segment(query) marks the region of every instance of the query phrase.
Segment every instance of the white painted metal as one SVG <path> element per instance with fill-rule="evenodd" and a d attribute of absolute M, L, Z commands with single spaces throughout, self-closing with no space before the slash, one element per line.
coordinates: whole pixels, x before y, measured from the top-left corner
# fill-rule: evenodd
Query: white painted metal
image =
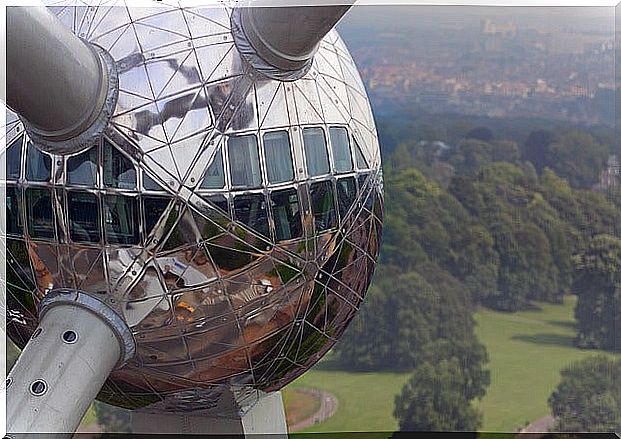
<path fill-rule="evenodd" d="M 11 109 L 17 112 L 26 123 L 26 128 L 31 136 L 35 138 L 42 149 L 57 153 L 77 152 L 92 145 L 93 138 L 99 137 L 107 124 L 116 99 L 116 81 L 115 76 L 100 50 L 82 40 L 61 23 L 59 19 L 44 6 L 31 7 L 7 7 L 7 34 L 6 55 L 7 67 L 6 102 Z"/>
<path fill-rule="evenodd" d="M 71 436 L 111 371 L 120 359 L 121 349 L 117 337 L 109 325 L 91 311 L 72 304 L 59 304 L 48 309 L 33 336 L 26 346 L 7 379 L 7 433 L 66 433 Z M 45 384 L 45 390 L 40 396 L 32 393 L 32 384 L 41 379 Z M 63 334 L 67 331 L 73 331 L 77 336 L 75 341 L 68 343 L 63 340 Z"/>
<path fill-rule="evenodd" d="M 163 413 L 150 413 L 138 410 L 132 412 L 132 433 L 145 434 L 153 433 L 164 434 L 181 434 L 238 435 L 246 437 L 261 437 L 257 435 L 267 435 L 274 439 L 288 438 L 286 420 L 281 392 L 273 392 L 262 397 L 248 410 L 240 416 L 235 417 L 211 416 L 193 412 Z"/>
<path fill-rule="evenodd" d="M 241 7 L 240 26 L 246 37 L 261 59 L 277 69 L 287 71 L 302 69 L 312 58 L 318 48 L 319 43 L 336 24 L 353 4 L 353 0 L 345 1 L 343 5 L 317 6 L 277 7 Z M 250 2 L 248 6 L 253 6 L 256 2 Z"/>

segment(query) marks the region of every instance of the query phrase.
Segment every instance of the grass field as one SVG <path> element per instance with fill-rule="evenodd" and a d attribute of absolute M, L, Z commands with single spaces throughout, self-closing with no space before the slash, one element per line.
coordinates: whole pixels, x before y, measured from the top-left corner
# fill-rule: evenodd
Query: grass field
<path fill-rule="evenodd" d="M 350 431 L 380 431 L 393 430 L 397 428 L 397 422 L 392 416 L 394 398 L 408 379 L 408 374 L 378 373 L 354 373 L 322 369 L 321 366 L 303 375 L 285 390 L 285 393 L 297 387 L 311 387 L 324 389 L 330 392 L 338 399 L 339 406 L 334 416 L 322 423 L 305 430 L 311 432 Z"/>
<path fill-rule="evenodd" d="M 528 422 L 533 421 L 548 414 L 547 399 L 560 378 L 560 370 L 572 362 L 598 352 L 575 349 L 572 344 L 575 331 L 573 312 L 576 297 L 568 297 L 563 305 L 538 304 L 535 310 L 509 314 L 482 309 L 476 313 L 477 334 L 488 349 L 492 382 L 485 397 L 479 405 L 484 415 L 483 431 L 514 431 Z M 324 389 L 334 394 L 339 401 L 339 407 L 335 415 L 324 423 L 314 426 L 306 431 L 383 431 L 397 429 L 397 422 L 392 416 L 394 399 L 408 378 L 408 374 L 374 373 L 355 373 L 330 370 L 327 363 L 317 366 L 290 385 L 285 391 L 297 387 L 312 387 Z"/>
<path fill-rule="evenodd" d="M 573 314 L 576 298 L 572 296 L 566 298 L 563 305 L 537 304 L 537 309 L 512 314 L 495 312 L 483 309 L 476 313 L 477 335 L 486 346 L 490 357 L 491 384 L 485 397 L 479 405 L 484 414 L 483 430 L 491 431 L 513 431 L 517 428 L 548 414 L 547 399 L 560 380 L 560 370 L 573 362 L 598 353 L 597 351 L 580 350 L 574 347 L 572 343 L 575 333 Z"/>

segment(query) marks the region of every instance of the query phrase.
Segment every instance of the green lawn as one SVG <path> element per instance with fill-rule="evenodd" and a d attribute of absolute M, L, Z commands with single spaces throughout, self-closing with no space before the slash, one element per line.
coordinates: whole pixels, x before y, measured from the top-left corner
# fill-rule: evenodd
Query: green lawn
<path fill-rule="evenodd" d="M 482 309 L 476 313 L 475 317 L 478 324 L 477 335 L 486 346 L 490 357 L 491 384 L 480 406 L 484 414 L 483 430 L 491 431 L 512 431 L 528 422 L 538 419 L 548 414 L 547 399 L 560 380 L 560 370 L 573 362 L 599 352 L 576 349 L 572 343 L 575 332 L 573 313 L 576 297 L 566 297 L 564 305 L 537 304 L 537 310 L 508 314 Z"/>
<path fill-rule="evenodd" d="M 352 431 L 381 431 L 396 430 L 397 422 L 392 416 L 395 395 L 399 392 L 407 380 L 409 374 L 379 373 L 356 373 L 328 370 L 323 370 L 318 367 L 303 375 L 288 387 L 311 387 L 324 389 L 336 396 L 339 406 L 334 416 L 322 423 L 305 430 L 311 432 Z"/>
<path fill-rule="evenodd" d="M 543 417 L 548 413 L 547 398 L 558 383 L 560 370 L 572 362 L 598 352 L 575 349 L 571 344 L 575 331 L 573 316 L 575 297 L 568 297 L 563 305 L 537 304 L 537 310 L 508 314 L 482 309 L 476 313 L 477 333 L 480 339 L 488 348 L 492 381 L 486 396 L 479 405 L 484 413 L 484 431 L 514 431 L 527 422 Z M 306 431 L 384 431 L 397 429 L 397 422 L 392 416 L 394 398 L 408 379 L 408 374 L 374 373 L 355 373 L 330 370 L 326 363 L 319 365 L 291 384 L 289 388 L 298 386 L 322 388 L 334 394 L 340 402 L 337 412 L 331 419 Z"/>

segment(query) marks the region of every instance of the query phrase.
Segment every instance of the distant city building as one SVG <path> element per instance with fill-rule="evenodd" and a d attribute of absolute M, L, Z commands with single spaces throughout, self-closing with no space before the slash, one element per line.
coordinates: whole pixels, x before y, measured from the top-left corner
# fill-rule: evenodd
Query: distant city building
<path fill-rule="evenodd" d="M 504 38 L 515 38 L 517 34 L 517 29 L 516 25 L 510 22 L 506 23 L 495 23 L 489 19 L 481 20 L 481 30 L 482 34 L 487 35 L 498 35 Z"/>

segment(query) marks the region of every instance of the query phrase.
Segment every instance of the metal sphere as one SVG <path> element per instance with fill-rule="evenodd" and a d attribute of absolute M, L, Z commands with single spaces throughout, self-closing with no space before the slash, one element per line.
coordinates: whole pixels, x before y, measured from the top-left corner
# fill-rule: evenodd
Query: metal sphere
<path fill-rule="evenodd" d="M 308 369 L 332 347 L 358 309 L 367 290 L 378 255 L 383 206 L 379 143 L 367 95 L 351 56 L 334 30 L 323 40 L 310 69 L 300 80 L 281 82 L 262 77 L 240 58 L 230 31 L 230 8 L 130 8 L 121 5 L 93 7 L 55 6 L 51 10 L 78 35 L 110 53 L 118 68 L 119 94 L 114 116 L 102 141 L 87 151 L 70 157 L 43 154 L 29 140 L 15 114 L 7 114 L 7 329 L 13 341 L 23 347 L 39 322 L 37 306 L 50 290 L 64 288 L 82 291 L 111 306 L 129 325 L 136 341 L 136 356 L 111 374 L 98 399 L 129 408 L 195 409 L 212 407 L 224 389 L 235 389 L 251 400 L 257 391 L 278 390 Z"/>

